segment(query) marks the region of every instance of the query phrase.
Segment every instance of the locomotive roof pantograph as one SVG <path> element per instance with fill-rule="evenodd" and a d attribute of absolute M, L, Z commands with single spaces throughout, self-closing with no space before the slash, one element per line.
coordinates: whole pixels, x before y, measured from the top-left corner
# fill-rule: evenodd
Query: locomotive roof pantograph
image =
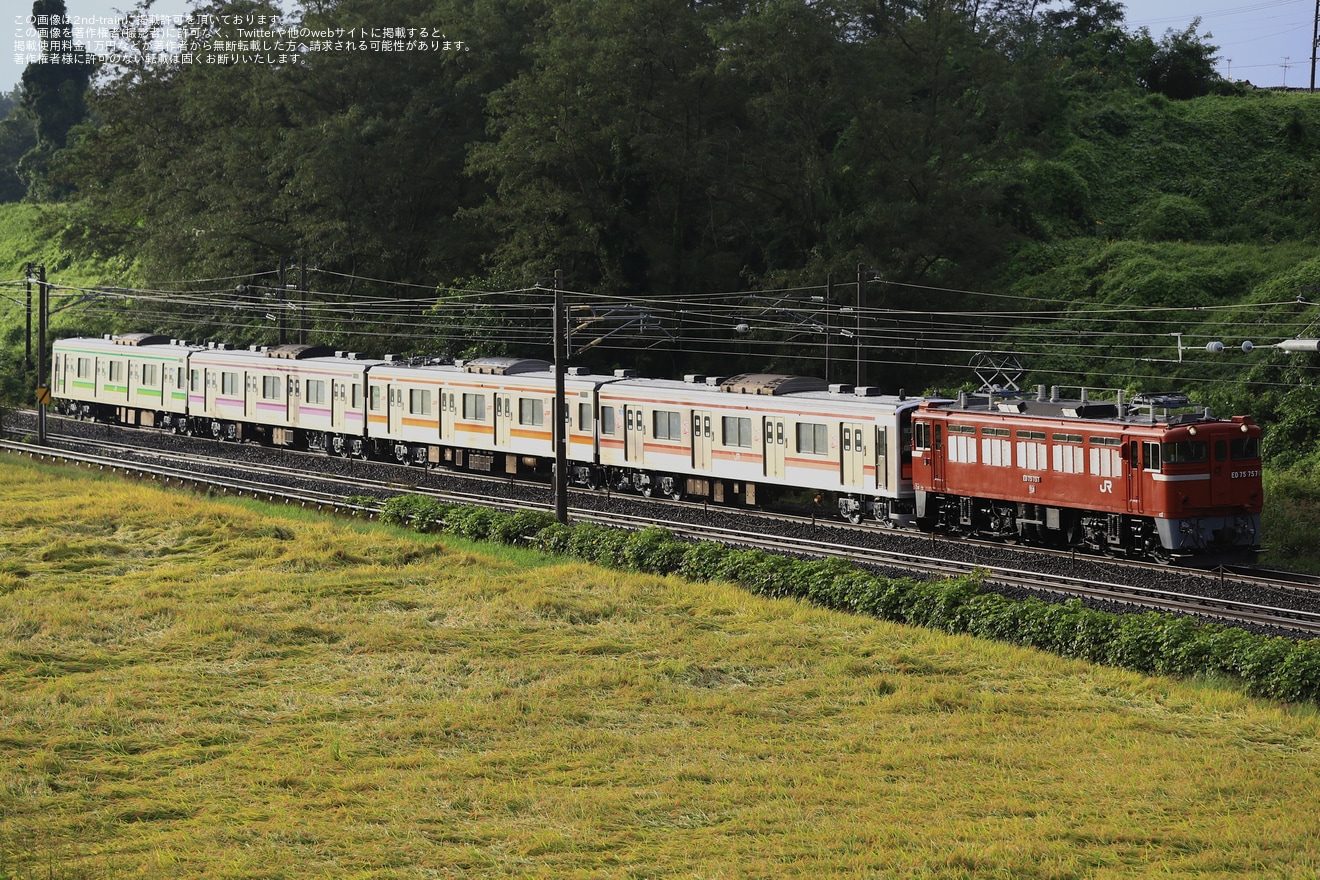
<path fill-rule="evenodd" d="M 1056 387 L 1048 397 L 1042 386 L 1035 398 L 1013 395 L 959 393 L 957 401 L 926 401 L 922 408 L 933 412 L 1020 416 L 1067 421 L 1109 422 L 1127 425 L 1178 425 L 1214 420 L 1209 409 L 1193 402 L 1183 393 L 1138 394 L 1127 400 L 1123 391 L 1118 392 L 1114 401 L 1090 400 L 1088 389 L 1082 389 L 1078 399 L 1061 398 Z"/>

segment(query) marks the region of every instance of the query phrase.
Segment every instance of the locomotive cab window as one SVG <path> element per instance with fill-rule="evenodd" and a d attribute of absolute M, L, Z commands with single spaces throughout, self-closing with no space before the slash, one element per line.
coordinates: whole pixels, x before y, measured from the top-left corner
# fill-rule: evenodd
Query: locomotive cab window
<path fill-rule="evenodd" d="M 1231 440 L 1231 456 L 1233 460 L 1255 460 L 1260 458 L 1259 443 L 1259 438 L 1251 437 L 1242 437 Z"/>
<path fill-rule="evenodd" d="M 930 424 L 925 422 L 914 422 L 914 439 L 913 446 L 914 450 L 926 450 L 930 448 L 931 428 Z"/>
<path fill-rule="evenodd" d="M 1146 441 L 1141 443 L 1142 449 L 1142 462 L 1144 470 L 1151 471 L 1159 471 L 1161 462 L 1160 451 L 1160 443 Z"/>
<path fill-rule="evenodd" d="M 1204 462 L 1208 460 L 1209 450 L 1207 441 L 1180 441 L 1161 444 L 1161 460 L 1167 464 L 1188 464 Z"/>

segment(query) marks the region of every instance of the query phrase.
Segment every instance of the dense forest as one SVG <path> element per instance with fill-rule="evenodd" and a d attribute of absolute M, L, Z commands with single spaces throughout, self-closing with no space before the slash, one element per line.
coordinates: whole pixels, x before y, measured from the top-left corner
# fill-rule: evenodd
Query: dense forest
<path fill-rule="evenodd" d="M 1006 381 L 1136 388 L 1183 383 L 1221 410 L 1250 411 L 1276 423 L 1276 448 L 1317 435 L 1312 359 L 1263 347 L 1309 330 L 1320 274 L 1312 252 L 1320 227 L 1320 113 L 1311 95 L 1267 93 L 1216 75 L 1214 39 L 1194 26 L 1158 35 L 1125 27 L 1123 5 L 1112 0 L 712 0 L 302 0 L 290 12 L 256 0 L 197 3 L 175 51 L 154 51 L 162 32 L 143 1 L 118 33 L 123 51 L 113 61 L 90 58 L 59 28 L 48 32 L 49 63 L 30 65 L 0 127 L 0 219 L 12 273 L 28 258 L 46 263 L 56 283 L 93 300 L 57 318 L 72 333 L 143 327 L 246 344 L 294 334 L 365 351 L 544 353 L 548 346 L 547 288 L 556 269 L 572 296 L 580 360 L 654 371 L 772 369 L 918 389 L 976 384 L 968 363 L 983 353 L 1024 368 Z M 64 0 L 35 0 L 33 15 L 62 15 Z M 9 323 L 8 350 L 23 345 L 22 322 Z"/>

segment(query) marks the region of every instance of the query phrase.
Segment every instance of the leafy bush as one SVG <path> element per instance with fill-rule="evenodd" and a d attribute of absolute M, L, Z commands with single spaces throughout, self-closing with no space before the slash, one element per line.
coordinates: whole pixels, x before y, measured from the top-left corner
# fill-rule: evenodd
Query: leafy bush
<path fill-rule="evenodd" d="M 681 566 L 688 547 L 687 543 L 677 540 L 669 530 L 652 527 L 631 534 L 626 541 L 623 551 L 623 562 L 629 569 L 654 574 L 666 574 L 677 572 Z"/>
<path fill-rule="evenodd" d="M 1135 236 L 1150 242 L 1175 241 L 1194 241 L 1207 238 L 1212 226 L 1210 214 L 1207 209 L 1192 199 L 1182 195 L 1161 194 L 1148 201 L 1138 209 L 1132 231 Z"/>

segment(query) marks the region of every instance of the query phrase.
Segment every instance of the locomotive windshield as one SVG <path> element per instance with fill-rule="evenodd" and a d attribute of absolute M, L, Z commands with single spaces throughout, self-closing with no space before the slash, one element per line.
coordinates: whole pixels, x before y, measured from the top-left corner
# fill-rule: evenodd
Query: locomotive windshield
<path fill-rule="evenodd" d="M 1187 464 L 1207 461 L 1209 456 L 1208 443 L 1204 441 L 1180 441 L 1162 444 L 1162 460 L 1167 464 Z"/>
<path fill-rule="evenodd" d="M 1241 437 L 1231 441 L 1231 456 L 1233 460 L 1255 460 L 1260 458 L 1259 443 L 1259 437 Z"/>

